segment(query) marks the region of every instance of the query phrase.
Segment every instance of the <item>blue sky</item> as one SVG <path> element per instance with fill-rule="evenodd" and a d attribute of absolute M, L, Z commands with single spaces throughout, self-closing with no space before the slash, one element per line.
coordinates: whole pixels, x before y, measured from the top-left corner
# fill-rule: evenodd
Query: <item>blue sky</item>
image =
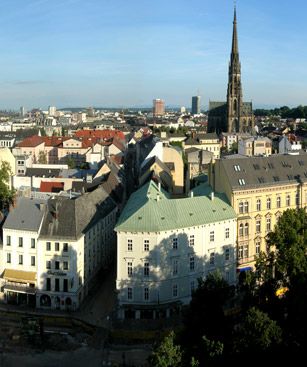
<path fill-rule="evenodd" d="M 208 105 L 209 100 L 225 100 L 233 18 L 233 1 L 228 0 L 9 0 L 1 0 L 0 5 L 0 71 L 0 108 L 17 108 L 22 105 L 28 108 L 54 105 L 58 107 L 73 106 L 129 106 L 150 105 L 153 98 L 163 98 L 168 105 L 181 105 L 190 107 L 191 98 L 199 89 L 203 105 Z M 253 100 L 254 106 L 307 104 L 307 34 L 306 19 L 307 3 L 303 0 L 237 0 L 239 45 L 242 68 L 243 95 L 245 100 Z"/>

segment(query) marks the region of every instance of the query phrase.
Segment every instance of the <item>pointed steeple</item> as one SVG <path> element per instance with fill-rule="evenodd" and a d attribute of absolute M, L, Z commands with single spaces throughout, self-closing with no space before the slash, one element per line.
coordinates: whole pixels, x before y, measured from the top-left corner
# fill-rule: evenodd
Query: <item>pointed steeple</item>
<path fill-rule="evenodd" d="M 232 47 L 231 56 L 232 59 L 234 55 L 239 55 L 238 43 L 237 28 L 236 10 L 236 5 L 234 8 L 234 12 L 233 29 Z"/>

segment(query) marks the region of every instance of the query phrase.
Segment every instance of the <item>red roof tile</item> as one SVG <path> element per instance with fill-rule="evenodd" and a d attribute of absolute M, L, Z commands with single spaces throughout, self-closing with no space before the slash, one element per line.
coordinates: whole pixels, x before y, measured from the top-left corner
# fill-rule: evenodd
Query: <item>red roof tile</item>
<path fill-rule="evenodd" d="M 112 130 L 107 129 L 103 130 L 80 130 L 76 131 L 75 136 L 76 137 L 85 137 L 89 138 L 90 137 L 94 137 L 106 140 L 112 139 L 115 137 L 120 140 L 125 140 L 125 136 L 124 133 L 118 130 Z"/>
<path fill-rule="evenodd" d="M 62 182 L 47 182 L 41 181 L 40 188 L 40 192 L 48 192 L 52 193 L 52 192 L 56 193 L 62 191 L 64 188 L 64 183 Z"/>
<path fill-rule="evenodd" d="M 17 145 L 17 147 L 35 147 L 43 143 L 44 142 L 43 138 L 37 135 L 33 135 L 33 136 L 25 138 L 24 140 Z"/>

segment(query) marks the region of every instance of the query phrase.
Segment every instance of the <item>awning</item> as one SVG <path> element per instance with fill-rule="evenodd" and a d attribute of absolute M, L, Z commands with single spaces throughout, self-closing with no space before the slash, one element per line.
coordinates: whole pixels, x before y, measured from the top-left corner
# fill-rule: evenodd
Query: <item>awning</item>
<path fill-rule="evenodd" d="M 243 272 L 248 271 L 254 269 L 251 267 L 246 267 L 242 268 L 238 268 L 237 271 L 239 272 Z"/>
<path fill-rule="evenodd" d="M 19 270 L 11 269 L 5 269 L 4 271 L 3 278 L 9 281 L 24 283 L 31 283 L 36 282 L 36 272 L 23 271 Z"/>

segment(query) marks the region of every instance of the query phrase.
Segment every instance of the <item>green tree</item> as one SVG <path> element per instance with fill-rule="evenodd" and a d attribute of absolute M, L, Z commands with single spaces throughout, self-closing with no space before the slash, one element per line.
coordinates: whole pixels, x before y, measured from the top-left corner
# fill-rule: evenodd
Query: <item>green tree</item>
<path fill-rule="evenodd" d="M 9 204 L 13 202 L 13 200 L 15 192 L 13 189 L 10 189 L 9 184 L 10 178 L 12 173 L 10 165 L 7 161 L 3 161 L 1 162 L 0 171 L 0 208 L 2 209 L 9 206 Z"/>
<path fill-rule="evenodd" d="M 181 366 L 182 359 L 182 355 L 181 346 L 174 344 L 175 334 L 172 330 L 169 335 L 164 338 L 161 343 L 156 346 L 153 351 L 149 358 L 149 362 L 152 367 L 174 367 Z"/>
<path fill-rule="evenodd" d="M 264 352 L 270 348 L 277 345 L 281 343 L 282 339 L 282 331 L 279 325 L 273 320 L 265 313 L 254 307 L 247 312 L 247 313 L 236 334 L 235 341 L 235 352 Z"/>
<path fill-rule="evenodd" d="M 47 156 L 46 152 L 42 151 L 39 151 L 38 163 L 41 164 L 47 164 Z"/>
<path fill-rule="evenodd" d="M 69 168 L 70 169 L 72 169 L 76 167 L 76 163 L 74 159 L 73 158 L 69 156 L 66 161 Z"/>
<path fill-rule="evenodd" d="M 234 142 L 231 147 L 230 151 L 234 154 L 238 153 L 238 143 L 236 142 Z"/>

